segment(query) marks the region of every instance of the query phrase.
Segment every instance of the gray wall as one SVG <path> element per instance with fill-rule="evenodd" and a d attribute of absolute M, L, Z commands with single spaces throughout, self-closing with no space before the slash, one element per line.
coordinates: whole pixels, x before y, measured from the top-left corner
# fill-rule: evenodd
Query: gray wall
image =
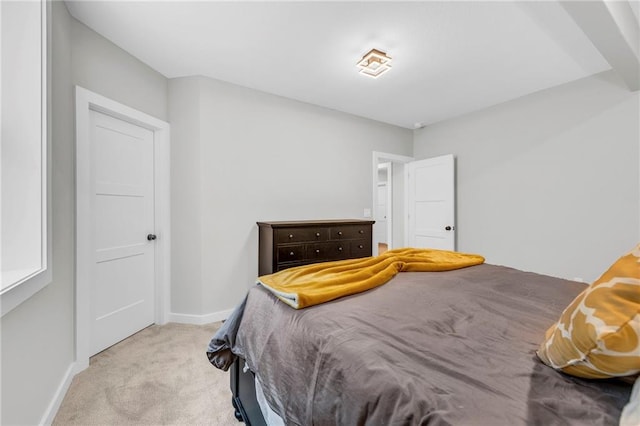
<path fill-rule="evenodd" d="M 589 281 L 596 279 L 614 260 L 637 244 L 639 236 L 639 92 L 629 92 L 612 72 L 607 72 L 430 126 L 415 132 L 414 155 L 418 159 L 450 153 L 456 155 L 458 250 L 482 253 L 490 263 L 501 264 L 551 275 L 570 278 L 579 277 Z"/>
<path fill-rule="evenodd" d="M 172 312 L 180 314 L 208 314 L 229 309 L 239 302 L 257 275 L 257 221 L 332 218 L 361 218 L 365 207 L 372 208 L 372 150 L 409 155 L 412 148 L 412 131 L 345 114 L 202 77 L 170 80 L 170 120 L 172 124 L 172 249 Z"/>
<path fill-rule="evenodd" d="M 69 14 L 63 2 L 52 2 L 52 49 L 50 56 L 52 71 L 52 133 L 50 145 L 52 160 L 53 258 L 53 282 L 31 298 L 0 319 L 2 345 L 1 350 L 1 423 L 8 425 L 34 425 L 41 421 L 74 360 L 74 282 L 75 194 L 74 85 L 78 85 L 162 119 L 167 119 L 167 83 L 164 77 L 75 20 Z"/>

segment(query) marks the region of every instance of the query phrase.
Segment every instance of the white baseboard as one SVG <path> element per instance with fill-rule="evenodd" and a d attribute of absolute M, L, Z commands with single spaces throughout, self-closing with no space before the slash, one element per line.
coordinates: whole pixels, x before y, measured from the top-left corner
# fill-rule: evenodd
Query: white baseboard
<path fill-rule="evenodd" d="M 74 361 L 68 368 L 50 403 L 40 421 L 40 425 L 45 425 L 47 426 L 52 424 L 64 398 L 70 386 L 72 380 L 76 373 L 76 364 Z"/>
<path fill-rule="evenodd" d="M 220 311 L 212 313 L 201 315 L 184 314 L 176 313 L 169 313 L 168 317 L 168 321 L 171 322 L 188 324 L 201 325 L 224 320 L 233 312 L 233 309 L 227 309 L 229 310 Z"/>

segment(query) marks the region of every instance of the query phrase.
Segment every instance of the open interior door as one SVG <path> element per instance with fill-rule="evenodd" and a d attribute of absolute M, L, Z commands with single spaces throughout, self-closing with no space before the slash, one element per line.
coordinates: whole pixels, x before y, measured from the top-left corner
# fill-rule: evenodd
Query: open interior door
<path fill-rule="evenodd" d="M 446 250 L 455 250 L 455 181 L 454 158 L 452 154 L 438 157 L 416 161 L 408 163 L 407 190 L 408 224 L 407 228 L 408 234 L 407 246 L 412 247 L 441 249 Z"/>

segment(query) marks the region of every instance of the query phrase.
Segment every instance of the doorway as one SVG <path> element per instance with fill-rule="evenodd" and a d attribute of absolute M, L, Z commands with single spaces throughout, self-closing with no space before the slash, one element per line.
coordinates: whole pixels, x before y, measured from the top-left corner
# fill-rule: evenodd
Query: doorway
<path fill-rule="evenodd" d="M 419 247 L 449 250 L 456 250 L 455 201 L 455 162 L 453 154 L 415 161 L 413 157 L 379 152 L 373 152 L 373 213 L 374 222 L 373 229 L 373 256 L 378 255 L 395 248 L 406 247 Z"/>
<path fill-rule="evenodd" d="M 116 322 L 128 328 L 130 321 L 126 313 L 135 311 L 144 298 L 145 307 L 141 323 L 165 324 L 169 305 L 170 252 L 169 207 L 169 124 L 80 87 L 76 87 L 76 339 L 76 373 L 88 367 L 90 355 L 125 337 L 131 330 L 115 333 L 96 343 L 96 320 L 119 318 Z M 119 287 L 127 276 L 135 276 L 144 270 L 148 281 L 143 293 L 131 295 L 129 286 Z M 129 228 L 137 222 L 141 223 L 133 242 Z M 139 163 L 144 157 L 148 163 L 144 167 Z M 113 266 L 119 260 L 127 264 Z M 126 318 L 118 316 L 124 312 Z M 105 286 L 105 281 L 112 283 Z"/>
<path fill-rule="evenodd" d="M 373 207 L 372 216 L 376 222 L 373 227 L 373 255 L 378 255 L 388 250 L 405 246 L 406 225 L 405 214 L 405 165 L 412 161 L 413 157 L 381 152 L 373 152 L 373 189 L 372 193 L 373 199 L 372 205 Z"/>

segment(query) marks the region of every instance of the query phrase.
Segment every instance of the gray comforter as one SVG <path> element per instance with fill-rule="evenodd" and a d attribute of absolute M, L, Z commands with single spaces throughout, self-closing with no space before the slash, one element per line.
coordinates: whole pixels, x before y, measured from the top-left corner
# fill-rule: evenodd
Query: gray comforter
<path fill-rule="evenodd" d="M 384 285 L 368 292 L 297 311 L 281 302 L 263 288 L 256 286 L 212 340 L 208 352 L 211 363 L 225 370 L 233 360 L 233 353 L 243 357 L 258 379 L 272 408 L 291 425 L 445 425 L 592 424 L 615 425 L 629 397 L 631 386 L 618 380 L 587 380 L 570 377 L 543 365 L 534 354 L 546 331 L 575 296 L 584 288 L 583 284 L 486 264 L 454 271 L 427 273 L 401 273 Z"/>

